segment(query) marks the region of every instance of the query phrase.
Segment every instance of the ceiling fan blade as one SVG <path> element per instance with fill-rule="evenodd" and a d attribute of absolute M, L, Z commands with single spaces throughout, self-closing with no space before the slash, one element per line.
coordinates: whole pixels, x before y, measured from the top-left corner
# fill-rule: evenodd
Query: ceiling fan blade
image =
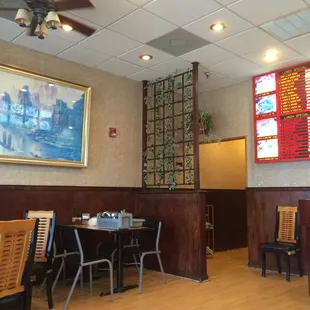
<path fill-rule="evenodd" d="M 79 32 L 88 36 L 90 36 L 97 30 L 93 28 L 79 22 L 69 18 L 60 14 L 58 14 L 59 18 L 60 18 L 61 24 L 66 24 L 71 26 L 75 31 Z"/>
<path fill-rule="evenodd" d="M 0 11 L 16 11 L 17 13 L 18 9 L 18 8 L 3 7 L 0 7 Z"/>
<path fill-rule="evenodd" d="M 35 17 L 33 17 L 30 25 L 27 32 L 27 36 L 35 36 L 35 34 L 34 33 L 37 26 L 37 22 Z"/>
<path fill-rule="evenodd" d="M 91 8 L 95 8 L 93 4 L 88 0 L 60 0 L 56 2 L 55 3 L 55 10 L 58 11 L 72 10 L 76 9 Z"/>

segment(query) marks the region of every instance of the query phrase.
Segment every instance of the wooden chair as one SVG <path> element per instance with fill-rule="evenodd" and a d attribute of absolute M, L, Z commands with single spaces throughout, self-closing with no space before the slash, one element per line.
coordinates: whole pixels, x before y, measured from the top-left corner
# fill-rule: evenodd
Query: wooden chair
<path fill-rule="evenodd" d="M 37 235 L 37 230 L 38 224 L 36 220 L 18 220 L 14 221 L 1 221 L 0 224 L 0 309 L 12 309 L 14 304 L 20 308 L 22 302 L 22 309 L 25 310 L 31 309 L 32 290 L 31 279 L 31 269 L 34 257 Z"/>
<path fill-rule="evenodd" d="M 287 263 L 286 280 L 290 282 L 290 256 L 297 255 L 298 261 L 298 265 L 300 277 L 304 276 L 303 275 L 301 260 L 300 243 L 300 235 L 299 212 L 297 206 L 278 206 L 276 210 L 276 218 L 275 237 L 275 241 L 272 243 L 265 243 L 260 245 L 261 256 L 262 260 L 262 276 L 265 277 L 266 275 L 266 254 L 267 252 L 276 254 L 278 272 L 281 274 L 281 254 L 286 255 L 287 259 Z"/>
<path fill-rule="evenodd" d="M 52 274 L 53 244 L 55 228 L 56 220 L 56 215 L 54 211 L 28 211 L 25 218 L 32 219 L 37 219 L 39 223 L 38 224 L 38 232 L 36 248 L 34 262 L 39 265 L 43 266 L 45 274 L 47 287 L 47 292 L 49 310 L 53 308 L 52 291 L 53 280 L 52 279 Z"/>

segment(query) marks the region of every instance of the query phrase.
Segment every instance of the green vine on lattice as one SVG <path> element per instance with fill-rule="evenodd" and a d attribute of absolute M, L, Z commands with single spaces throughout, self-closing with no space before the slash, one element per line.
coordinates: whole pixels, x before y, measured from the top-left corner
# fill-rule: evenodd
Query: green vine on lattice
<path fill-rule="evenodd" d="M 155 173 L 156 186 L 161 186 L 166 181 L 170 190 L 177 188 L 177 175 L 181 170 L 175 167 L 174 163 L 176 152 L 178 134 L 177 129 L 173 128 L 172 118 L 173 112 L 173 105 L 172 94 L 182 87 L 181 82 L 175 82 L 175 77 L 172 75 L 167 78 L 166 89 L 163 83 L 158 78 L 155 82 L 146 84 L 147 94 L 144 99 L 148 109 L 154 109 L 155 116 L 147 117 L 146 132 L 150 134 L 155 120 L 155 130 L 154 134 L 156 141 L 156 145 L 153 145 L 151 139 L 147 138 L 147 147 L 154 146 L 156 151 L 154 155 L 155 163 L 155 167 L 149 167 L 148 162 L 148 157 L 147 152 L 143 154 L 144 167 L 143 172 L 143 178 L 146 185 L 148 180 L 148 173 Z M 188 117 L 185 117 L 184 126 L 185 135 L 188 139 L 192 138 L 192 113 L 193 109 L 191 100 L 192 98 L 192 71 L 188 71 L 184 77 L 184 83 L 187 87 L 184 88 L 184 96 L 183 100 L 185 101 L 184 111 Z M 192 184 L 192 175 L 193 169 L 191 161 L 192 156 L 186 156 L 186 169 L 190 169 L 186 176 L 191 178 L 187 183 Z M 192 143 L 188 150 L 185 143 L 185 152 L 191 152 L 192 148 Z M 153 95 L 154 85 L 156 85 L 156 90 Z M 161 120 L 163 117 L 163 113 L 165 113 L 165 119 Z M 159 147 L 155 146 L 162 145 Z"/>

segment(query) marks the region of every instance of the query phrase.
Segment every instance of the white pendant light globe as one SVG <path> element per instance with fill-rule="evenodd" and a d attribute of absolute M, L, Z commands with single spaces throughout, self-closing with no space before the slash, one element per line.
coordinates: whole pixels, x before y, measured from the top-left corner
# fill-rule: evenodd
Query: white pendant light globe
<path fill-rule="evenodd" d="M 31 22 L 30 19 L 28 11 L 25 9 L 19 9 L 17 13 L 15 18 L 15 22 L 21 27 L 25 27 L 29 26 Z"/>
<path fill-rule="evenodd" d="M 61 25 L 60 20 L 57 13 L 53 11 L 50 11 L 47 16 L 46 19 L 46 23 L 48 27 L 52 29 L 56 29 Z"/>

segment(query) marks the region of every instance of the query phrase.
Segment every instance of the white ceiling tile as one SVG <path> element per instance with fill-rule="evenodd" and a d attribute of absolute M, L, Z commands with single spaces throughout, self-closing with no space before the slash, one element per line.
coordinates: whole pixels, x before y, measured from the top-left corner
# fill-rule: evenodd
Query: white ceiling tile
<path fill-rule="evenodd" d="M 220 40 L 231 36 L 240 32 L 248 29 L 252 27 L 251 24 L 235 14 L 231 12 L 228 9 L 224 8 L 217 11 L 187 25 L 183 28 L 190 32 L 191 32 L 211 42 L 216 42 Z M 210 29 L 210 26 L 215 23 L 224 23 L 228 26 L 223 32 L 215 32 Z"/>
<path fill-rule="evenodd" d="M 247 20 L 256 25 L 260 25 L 264 23 L 280 17 L 284 16 L 301 9 L 307 6 L 305 2 L 301 0 L 241 0 L 237 2 L 232 4 L 228 8 Z"/>
<path fill-rule="evenodd" d="M 212 0 L 204 1 L 206 0 L 193 0 L 189 1 L 171 0 L 155 0 L 148 4 L 144 8 L 152 13 L 169 21 L 179 26 L 185 25 L 197 19 L 213 12 L 221 8 L 222 6 Z"/>
<path fill-rule="evenodd" d="M 97 66 L 97 68 L 117 75 L 123 76 L 127 76 L 144 70 L 144 68 L 135 65 L 121 60 L 120 59 L 116 59 L 114 58 Z"/>
<path fill-rule="evenodd" d="M 140 43 L 108 29 L 103 29 L 87 39 L 81 43 L 83 45 L 97 51 L 105 53 L 112 56 L 117 56 L 133 49 L 141 45 Z"/>
<path fill-rule="evenodd" d="M 158 72 L 153 71 L 148 69 L 142 71 L 128 76 L 128 78 L 139 81 L 145 81 L 143 80 L 151 81 L 156 80 L 156 79 L 164 77 L 163 75 Z"/>
<path fill-rule="evenodd" d="M 146 43 L 152 40 L 172 31 L 178 27 L 156 16 L 141 9 L 140 9 L 135 12 L 129 15 L 117 22 L 109 26 L 110 29 L 117 32 L 127 36 L 133 39 L 141 42 Z"/>
<path fill-rule="evenodd" d="M 78 43 L 88 37 L 87 36 L 74 30 L 69 32 L 64 31 L 61 27 L 56 30 L 49 30 L 49 36 L 52 37 L 57 37 L 74 43 Z M 99 30 L 103 28 L 86 20 L 81 20 L 81 18 L 69 13 L 65 12 L 61 12 L 61 16 L 62 15 L 71 19 L 81 22 L 86 25 L 94 29 Z"/>
<path fill-rule="evenodd" d="M 119 56 L 118 58 L 129 62 L 145 68 L 149 68 L 156 65 L 175 57 L 171 55 L 146 45 L 137 48 L 129 52 Z M 140 56 L 145 54 L 149 54 L 153 56 L 152 60 L 146 61 L 140 59 Z"/>
<path fill-rule="evenodd" d="M 266 73 L 266 72 L 271 71 L 266 69 L 266 68 L 261 67 L 247 72 L 241 72 L 236 75 L 233 75 L 233 79 L 239 82 L 242 82 L 247 80 L 252 79 L 253 76 L 255 76 Z"/>
<path fill-rule="evenodd" d="M 234 75 L 238 75 L 242 73 L 248 73 L 255 72 L 261 68 L 257 65 L 252 63 L 240 57 L 238 57 L 222 63 L 208 67 L 208 69 L 216 73 L 223 74 L 223 75 L 233 77 Z"/>
<path fill-rule="evenodd" d="M 310 0 L 305 0 L 306 2 L 310 4 Z"/>
<path fill-rule="evenodd" d="M 267 70 L 265 71 L 279 70 L 291 67 L 292 66 L 293 66 L 305 63 L 308 61 L 308 58 L 304 56 L 299 56 L 301 57 L 298 57 L 281 62 L 269 64 L 266 66 L 265 66 Z"/>
<path fill-rule="evenodd" d="M 196 50 L 180 56 L 180 58 L 192 62 L 198 61 L 201 65 L 205 66 L 209 66 L 226 61 L 230 59 L 238 57 L 236 55 L 221 48 L 213 44 L 211 44 Z"/>
<path fill-rule="evenodd" d="M 286 44 L 302 54 L 308 57 L 310 57 L 310 33 L 284 42 Z"/>
<path fill-rule="evenodd" d="M 192 68 L 192 64 L 179 58 L 174 58 L 157 65 L 156 65 L 150 68 L 152 70 L 157 71 L 166 75 L 167 76 L 170 74 L 178 72 L 184 72 L 187 70 Z"/>
<path fill-rule="evenodd" d="M 258 28 L 253 28 L 238 34 L 237 34 L 229 38 L 220 41 L 216 43 L 218 45 L 238 55 L 244 55 L 253 52 L 262 50 L 266 50 L 272 48 L 276 45 L 280 44 L 280 42 L 274 38 Z"/>
<path fill-rule="evenodd" d="M 67 49 L 73 45 L 74 45 L 74 43 L 61 39 L 57 37 L 48 37 L 43 40 L 41 40 L 36 37 L 32 37 L 25 35 L 27 34 L 23 34 L 11 42 L 19 45 L 45 53 L 53 55 L 56 55 Z"/>
<path fill-rule="evenodd" d="M 277 60 L 274 63 L 274 64 L 292 59 L 293 59 L 300 56 L 300 54 L 283 44 L 280 44 L 273 47 L 279 52 L 279 56 Z M 250 53 L 242 56 L 248 60 L 261 66 L 269 66 L 270 62 L 269 64 L 265 59 L 265 50 L 261 50 L 259 51 Z"/>
<path fill-rule="evenodd" d="M 228 77 L 224 77 L 215 73 L 211 73 L 208 79 L 205 79 L 202 84 L 199 85 L 199 89 L 198 89 L 200 93 L 207 91 L 213 90 L 229 86 L 233 85 L 238 83 L 238 81 Z"/>
<path fill-rule="evenodd" d="M 26 5 L 24 0 L 0 0 L 0 8 L 1 6 L 4 7 L 10 7 L 19 9 L 20 8 L 27 8 L 28 6 Z"/>
<path fill-rule="evenodd" d="M 15 38 L 19 35 L 23 33 L 25 30 L 25 28 L 20 27 L 15 23 L 11 21 L 4 19 L 0 18 L 0 40 L 9 41 L 13 40 Z"/>
<path fill-rule="evenodd" d="M 153 0 L 126 0 L 136 5 L 141 7 L 142 6 L 152 1 Z"/>
<path fill-rule="evenodd" d="M 114 22 L 132 12 L 138 8 L 134 5 L 124 0 L 92 0 L 91 2 L 95 5 L 95 9 L 72 10 L 68 12 L 94 23 L 104 27 Z"/>
<path fill-rule="evenodd" d="M 239 0 L 216 0 L 216 1 L 225 6 L 229 5 Z"/>
<path fill-rule="evenodd" d="M 100 52 L 95 51 L 78 44 L 59 54 L 58 56 L 65 59 L 81 64 L 92 67 L 97 65 L 111 58 L 111 57 L 107 55 Z"/>

